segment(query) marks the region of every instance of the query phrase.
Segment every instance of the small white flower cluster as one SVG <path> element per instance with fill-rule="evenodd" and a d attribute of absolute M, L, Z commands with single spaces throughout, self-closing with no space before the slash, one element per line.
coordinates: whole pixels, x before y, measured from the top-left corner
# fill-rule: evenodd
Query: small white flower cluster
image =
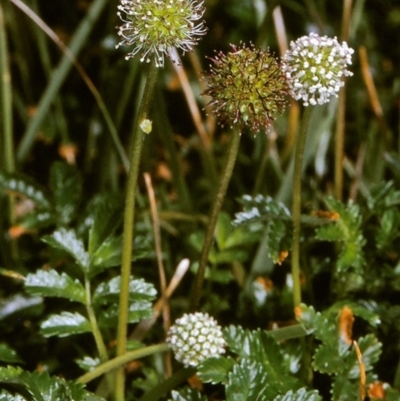
<path fill-rule="evenodd" d="M 180 318 L 176 320 L 174 325 L 169 330 L 166 340 L 170 347 L 174 353 L 175 357 L 179 362 L 183 363 L 185 367 L 192 366 L 197 366 L 205 360 L 211 357 L 216 357 L 225 352 L 225 342 L 221 328 L 214 318 L 205 313 L 196 312 L 192 314 L 185 314 Z"/>
<path fill-rule="evenodd" d="M 303 36 L 295 41 L 290 43 L 290 48 L 286 53 L 283 58 L 282 68 L 288 81 L 290 89 L 290 94 L 297 100 L 303 100 L 304 106 L 328 103 L 330 96 L 338 96 L 339 89 L 344 85 L 343 78 L 354 75 L 346 67 L 352 63 L 351 58 L 354 50 L 348 47 L 346 42 L 339 44 L 336 38 L 330 38 L 312 33 L 307 36 Z"/>

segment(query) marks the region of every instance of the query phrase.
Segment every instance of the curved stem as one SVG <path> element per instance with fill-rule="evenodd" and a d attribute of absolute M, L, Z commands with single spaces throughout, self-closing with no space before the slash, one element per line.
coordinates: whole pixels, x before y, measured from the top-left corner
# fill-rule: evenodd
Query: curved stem
<path fill-rule="evenodd" d="M 213 206 L 207 228 L 200 257 L 198 270 L 197 272 L 190 309 L 193 311 L 197 309 L 200 301 L 205 272 L 209 254 L 214 238 L 214 233 L 218 217 L 226 192 L 229 182 L 231 178 L 238 152 L 240 141 L 241 132 L 237 129 L 233 134 L 228 152 L 228 157 Z"/>
<path fill-rule="evenodd" d="M 301 201 L 301 188 L 302 166 L 305 145 L 307 134 L 311 113 L 311 107 L 306 107 L 304 112 L 299 135 L 297 139 L 295 154 L 293 181 L 293 200 L 292 207 L 293 229 L 292 256 L 291 263 L 293 282 L 293 297 L 294 307 L 298 306 L 301 302 L 300 268 L 299 258 L 300 250 L 300 223 Z"/>
<path fill-rule="evenodd" d="M 146 83 L 133 134 L 133 141 L 130 159 L 130 167 L 128 177 L 124 216 L 123 239 L 121 274 L 121 283 L 119 303 L 117 338 L 117 356 L 123 355 L 126 351 L 129 298 L 129 286 L 131 270 L 131 264 L 133 244 L 133 238 L 135 203 L 135 196 L 137 185 L 140 162 L 144 137 L 144 132 L 140 126 L 142 121 L 148 117 L 151 101 L 153 97 L 158 71 L 154 61 L 153 60 L 150 66 Z M 117 370 L 115 385 L 115 401 L 124 401 L 124 393 L 125 381 L 124 370 L 121 368 Z"/>
<path fill-rule="evenodd" d="M 165 352 L 169 350 L 169 346 L 164 343 L 159 344 L 141 348 L 136 350 L 125 353 L 124 355 L 118 356 L 106 362 L 101 364 L 91 371 L 83 375 L 76 380 L 79 382 L 85 384 L 108 372 L 121 366 L 131 361 L 150 355 L 161 352 Z"/>

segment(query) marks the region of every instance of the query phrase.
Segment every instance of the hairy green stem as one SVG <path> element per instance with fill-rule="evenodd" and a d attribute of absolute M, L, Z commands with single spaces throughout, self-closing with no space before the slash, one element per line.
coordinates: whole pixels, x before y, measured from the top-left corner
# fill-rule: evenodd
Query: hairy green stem
<path fill-rule="evenodd" d="M 1 155 L 3 158 L 3 165 L 0 166 L 6 171 L 10 173 L 15 172 L 15 156 L 14 151 L 13 128 L 12 95 L 12 90 L 10 64 L 7 41 L 7 33 L 5 23 L 5 13 L 1 4 L 0 7 L 0 75 L 1 79 L 0 86 L 0 142 L 3 146 L 3 151 Z M 15 194 L 9 194 L 8 201 L 8 211 L 9 219 L 8 224 L 14 225 L 15 221 Z M 18 244 L 16 240 L 12 240 L 10 249 L 13 261 L 16 261 L 18 257 Z"/>
<path fill-rule="evenodd" d="M 240 141 L 241 132 L 239 130 L 235 130 L 233 134 L 228 152 L 228 157 L 225 168 L 223 173 L 212 209 L 207 228 L 200 256 L 199 265 L 194 286 L 194 289 L 190 308 L 193 312 L 197 309 L 200 301 L 204 279 L 209 253 L 213 242 L 215 229 L 218 217 L 223 201 L 225 197 L 227 188 L 231 178 L 238 152 Z"/>
<path fill-rule="evenodd" d="M 98 325 L 97 321 L 92 305 L 91 298 L 91 294 L 90 281 L 88 277 L 85 277 L 85 281 L 86 303 L 86 307 L 92 331 L 101 361 L 104 362 L 108 360 L 108 355 L 106 347 Z"/>
<path fill-rule="evenodd" d="M 156 84 L 158 71 L 154 61 L 152 61 L 149 68 L 147 80 L 134 129 L 127 186 L 126 195 L 124 216 L 123 239 L 121 274 L 121 283 L 119 303 L 118 325 L 117 334 L 117 356 L 122 356 L 126 351 L 129 298 L 129 288 L 133 242 L 135 199 L 142 148 L 144 137 L 144 132 L 141 128 L 142 121 L 148 118 L 150 107 Z M 125 383 L 124 368 L 119 368 L 116 373 L 115 390 L 115 401 L 124 401 L 124 391 Z"/>
<path fill-rule="evenodd" d="M 112 370 L 120 367 L 131 361 L 147 356 L 162 352 L 165 352 L 169 350 L 169 346 L 164 343 L 145 347 L 133 351 L 127 352 L 124 355 L 118 356 L 106 362 L 101 364 L 91 371 L 83 375 L 76 380 L 79 382 L 85 384 L 108 372 Z"/>
<path fill-rule="evenodd" d="M 305 145 L 307 134 L 311 113 L 311 107 L 305 107 L 299 134 L 296 145 L 294 166 L 293 181 L 293 200 L 292 207 L 293 229 L 293 235 L 291 264 L 293 284 L 293 297 L 294 307 L 298 306 L 301 302 L 300 266 L 300 232 L 301 198 L 301 188 L 302 166 Z"/>

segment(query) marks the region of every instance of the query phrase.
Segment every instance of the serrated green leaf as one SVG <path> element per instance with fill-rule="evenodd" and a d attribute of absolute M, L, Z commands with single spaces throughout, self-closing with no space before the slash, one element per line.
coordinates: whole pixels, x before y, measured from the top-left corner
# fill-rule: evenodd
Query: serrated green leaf
<path fill-rule="evenodd" d="M 280 256 L 282 251 L 286 251 L 290 249 L 290 240 L 292 235 L 292 231 L 288 223 L 281 220 L 271 220 L 268 226 L 267 234 L 267 238 L 268 252 L 270 256 L 274 263 L 278 263 L 280 260 Z"/>
<path fill-rule="evenodd" d="M 27 390 L 33 397 L 35 401 L 88 401 L 89 399 L 93 401 L 105 401 L 100 397 L 96 396 L 87 392 L 82 384 L 75 382 L 70 382 L 58 377 L 50 377 L 48 372 L 38 373 L 40 372 L 23 372 L 20 377 Z"/>
<path fill-rule="evenodd" d="M 12 395 L 9 393 L 5 391 L 2 391 L 0 394 L 0 401 L 27 401 L 27 399 L 17 394 L 16 395 Z"/>
<path fill-rule="evenodd" d="M 131 276 L 130 278 L 129 291 L 129 298 L 130 302 L 146 301 L 149 302 L 155 299 L 157 292 L 153 285 L 150 283 L 148 283 L 142 279 L 136 279 Z M 99 304 L 104 304 L 111 303 L 117 300 L 119 296 L 120 292 L 120 275 L 112 279 L 106 283 L 101 283 L 96 289 L 93 295 L 93 302 Z"/>
<path fill-rule="evenodd" d="M 45 211 L 46 212 L 36 212 L 27 214 L 23 216 L 19 223 L 21 226 L 27 229 L 40 229 L 56 224 L 56 218 L 53 212 L 49 212 Z"/>
<path fill-rule="evenodd" d="M 331 391 L 332 395 L 332 401 L 353 401 L 358 399 L 359 391 L 359 383 L 353 382 L 344 376 L 340 375 L 336 376 L 333 382 Z"/>
<path fill-rule="evenodd" d="M 85 290 L 82 284 L 77 279 L 73 279 L 64 272 L 60 274 L 54 270 L 47 271 L 39 270 L 33 274 L 28 274 L 24 283 L 27 292 L 33 295 L 40 295 L 44 296 L 65 298 L 85 304 Z"/>
<path fill-rule="evenodd" d="M 291 241 L 292 228 L 291 216 L 289 211 L 284 204 L 273 200 L 270 196 L 265 197 L 261 195 L 254 197 L 245 194 L 239 201 L 243 205 L 244 211 L 236 214 L 234 224 L 239 225 L 257 222 L 265 222 L 267 229 L 267 236 L 268 254 L 275 263 L 279 261 L 281 252 L 289 249 Z"/>
<path fill-rule="evenodd" d="M 61 228 L 50 235 L 43 237 L 42 240 L 57 249 L 63 250 L 73 257 L 76 262 L 86 274 L 89 271 L 90 259 L 88 254 L 85 250 L 83 242 L 78 238 L 73 230 L 69 230 Z"/>
<path fill-rule="evenodd" d="M 234 365 L 232 372 L 229 373 L 229 379 L 226 388 L 226 401 L 266 401 L 267 391 L 268 386 L 265 383 L 268 379 L 262 371 L 262 367 L 258 364 L 256 362 L 244 359 L 238 364 Z"/>
<path fill-rule="evenodd" d="M 246 224 L 251 221 L 267 221 L 271 219 L 278 218 L 288 221 L 291 219 L 289 210 L 287 208 L 283 203 L 276 201 L 269 196 L 263 197 L 265 196 L 259 195 L 253 197 L 249 195 L 244 195 L 239 201 L 243 207 L 243 211 L 235 215 L 234 225 Z"/>
<path fill-rule="evenodd" d="M 170 401 L 207 401 L 207 397 L 206 396 L 202 396 L 197 389 L 190 389 L 186 387 L 178 391 L 173 390 L 171 393 L 171 397 Z"/>
<path fill-rule="evenodd" d="M 7 344 L 5 343 L 0 343 L 0 361 L 8 363 L 20 363 L 22 362 L 18 355 L 16 351 Z"/>
<path fill-rule="evenodd" d="M 340 228 L 339 229 L 337 225 L 336 226 L 334 221 L 331 223 L 318 228 L 316 232 L 316 238 L 323 241 L 339 241 L 343 240 L 343 234 Z"/>
<path fill-rule="evenodd" d="M 154 313 L 152 307 L 152 303 L 147 301 L 141 300 L 137 300 L 129 306 L 128 313 L 128 323 L 136 323 L 142 320 L 152 317 Z M 99 326 L 107 328 L 112 328 L 117 325 L 118 315 L 118 305 L 113 303 L 109 308 L 105 310 L 100 312 L 99 321 Z"/>
<path fill-rule="evenodd" d="M 38 209 L 51 209 L 51 202 L 50 198 L 44 189 L 37 183 L 29 177 L 21 175 L 13 174 L 0 173 L 0 190 L 16 192 L 35 202 Z"/>
<path fill-rule="evenodd" d="M 253 359 L 261 362 L 262 363 L 270 363 L 276 369 L 282 369 L 283 363 L 283 356 L 276 340 L 268 332 L 259 330 L 253 331 L 243 329 L 239 326 L 232 326 L 232 325 L 224 329 L 224 337 L 230 350 L 240 356 L 240 357 Z"/>
<path fill-rule="evenodd" d="M 380 223 L 380 227 L 376 235 L 376 244 L 378 249 L 383 249 L 391 245 L 393 241 L 399 237 L 400 219 L 400 212 L 396 209 L 390 209 L 385 211 L 381 217 Z"/>
<path fill-rule="evenodd" d="M 284 395 L 280 395 L 275 398 L 274 401 L 318 401 L 322 400 L 321 396 L 319 395 L 317 391 L 308 391 L 304 388 L 302 388 L 294 392 L 291 390 L 287 393 Z"/>
<path fill-rule="evenodd" d="M 54 162 L 51 167 L 50 172 L 50 186 L 53 196 L 59 224 L 64 225 L 69 224 L 74 217 L 80 200 L 81 190 L 82 185 L 80 176 L 76 168 L 63 162 Z"/>
<path fill-rule="evenodd" d="M 332 375 L 333 374 L 337 374 L 343 371 L 345 362 L 344 358 L 340 356 L 338 351 L 338 347 L 327 344 L 321 344 L 317 349 L 314 354 L 313 359 L 313 366 L 314 370 Z M 331 333 L 334 335 L 336 333 Z"/>
<path fill-rule="evenodd" d="M 7 367 L 0 367 L 0 382 L 11 382 L 19 378 L 19 377 L 23 371 L 22 369 L 18 367 L 9 366 Z"/>
<path fill-rule="evenodd" d="M 234 367 L 235 362 L 232 358 L 218 357 L 213 357 L 205 360 L 198 368 L 198 375 L 200 379 L 204 382 L 216 384 L 219 383 L 226 383 L 228 379 L 228 375 L 229 371 Z"/>
<path fill-rule="evenodd" d="M 91 327 L 89 321 L 83 316 L 78 313 L 64 312 L 57 315 L 52 315 L 47 319 L 41 323 L 40 327 L 42 327 L 40 331 L 43 336 L 48 337 L 55 336 L 64 337 L 76 334 L 79 334 L 91 331 Z"/>
<path fill-rule="evenodd" d="M 121 263 L 122 245 L 122 237 L 109 236 L 111 237 L 106 238 L 102 244 L 98 247 L 92 256 L 90 271 L 91 276 L 95 275 L 107 268 L 119 265 Z"/>
<path fill-rule="evenodd" d="M 90 371 L 96 367 L 100 364 L 100 359 L 98 358 L 94 358 L 87 356 L 83 357 L 85 358 L 75 360 L 75 361 L 80 368 L 86 371 Z"/>
<path fill-rule="evenodd" d="M 377 327 L 381 322 L 379 314 L 372 309 L 378 308 L 374 302 L 366 303 L 368 302 L 359 301 L 358 303 L 354 302 L 345 301 L 341 301 L 336 303 L 329 308 L 328 313 L 335 313 L 339 312 L 342 308 L 346 306 L 351 309 L 351 310 L 355 316 L 360 317 L 366 321 L 374 327 Z"/>
<path fill-rule="evenodd" d="M 240 358 L 247 359 L 253 363 L 254 362 L 261 366 L 264 374 L 274 378 L 271 388 L 278 389 L 280 393 L 285 392 L 291 389 L 298 387 L 298 380 L 291 375 L 285 363 L 282 351 L 274 337 L 269 332 L 261 330 L 252 331 L 244 330 L 238 326 L 230 326 L 224 329 L 224 337 L 228 346 L 232 352 L 236 353 Z"/>
<path fill-rule="evenodd" d="M 0 299 L 0 321 L 9 317 L 17 313 L 20 317 L 27 316 L 36 316 L 42 314 L 44 309 L 43 304 L 43 298 L 35 296 L 25 296 L 18 294 L 13 296 L 6 299 Z"/>
<path fill-rule="evenodd" d="M 339 201 L 329 197 L 325 202 L 329 210 L 338 213 L 339 218 L 329 225 L 325 225 L 317 229 L 316 233 L 316 237 L 321 240 L 330 241 L 340 241 L 342 244 L 342 249 L 337 262 L 337 272 L 341 273 L 353 268 L 357 273 L 362 274 L 362 268 L 365 262 L 364 258 L 363 247 L 366 242 L 360 227 L 362 221 L 360 211 L 358 206 L 350 201 L 346 206 Z"/>
<path fill-rule="evenodd" d="M 378 340 L 373 334 L 368 334 L 367 336 L 359 338 L 357 342 L 361 352 L 364 365 L 366 372 L 373 370 L 373 365 L 378 361 L 382 351 L 382 344 Z M 359 368 L 359 364 L 354 351 L 348 353 L 347 358 L 347 365 L 349 365 L 349 369 L 348 378 L 358 378 L 360 374 Z"/>

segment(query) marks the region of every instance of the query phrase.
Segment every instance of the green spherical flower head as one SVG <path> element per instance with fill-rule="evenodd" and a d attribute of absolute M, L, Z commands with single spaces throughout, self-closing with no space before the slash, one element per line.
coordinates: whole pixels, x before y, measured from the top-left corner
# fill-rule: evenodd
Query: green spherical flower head
<path fill-rule="evenodd" d="M 203 1 L 193 0 L 121 0 L 121 4 L 117 7 L 121 12 L 117 13 L 124 23 L 119 29 L 118 33 L 122 38 L 121 42 L 116 46 L 117 48 L 122 45 L 134 45 L 133 51 L 126 56 L 126 60 L 140 53 L 141 55 L 140 61 L 150 62 L 152 57 L 155 57 L 157 67 L 162 67 L 164 64 L 164 55 L 168 55 L 169 50 L 174 47 L 181 49 L 184 53 L 192 50 L 197 43 L 200 37 L 206 33 L 206 29 L 203 22 L 198 22 L 202 17 L 204 13 Z"/>
<path fill-rule="evenodd" d="M 166 340 L 170 347 L 174 353 L 175 357 L 179 362 L 183 363 L 185 367 L 192 366 L 196 367 L 205 360 L 212 357 L 216 357 L 225 352 L 225 342 L 221 328 L 214 319 L 207 314 L 198 312 L 191 314 L 185 314 L 180 318 L 176 320 L 174 325 L 169 330 Z"/>
<path fill-rule="evenodd" d="M 288 81 L 290 89 L 290 94 L 297 100 L 303 100 L 304 106 L 328 103 L 331 96 L 337 97 L 340 89 L 344 84 L 343 77 L 354 75 L 346 67 L 351 64 L 351 57 L 354 52 L 344 41 L 340 46 L 336 38 L 330 38 L 312 33 L 310 35 L 302 37 L 290 44 L 290 48 L 283 57 L 283 62 L 282 67 Z"/>
<path fill-rule="evenodd" d="M 277 60 L 269 51 L 264 51 L 243 45 L 238 48 L 231 44 L 232 51 L 226 54 L 219 52 L 215 57 L 210 59 L 213 63 L 210 67 L 210 72 L 208 82 L 208 87 L 204 94 L 209 95 L 212 99 L 210 103 L 214 108 L 214 112 L 220 119 L 222 123 L 227 122 L 232 125 L 239 125 L 241 129 L 248 125 L 253 131 L 258 131 L 262 128 L 269 128 L 277 113 L 282 113 L 287 103 L 286 98 L 288 90 L 287 83 Z"/>

